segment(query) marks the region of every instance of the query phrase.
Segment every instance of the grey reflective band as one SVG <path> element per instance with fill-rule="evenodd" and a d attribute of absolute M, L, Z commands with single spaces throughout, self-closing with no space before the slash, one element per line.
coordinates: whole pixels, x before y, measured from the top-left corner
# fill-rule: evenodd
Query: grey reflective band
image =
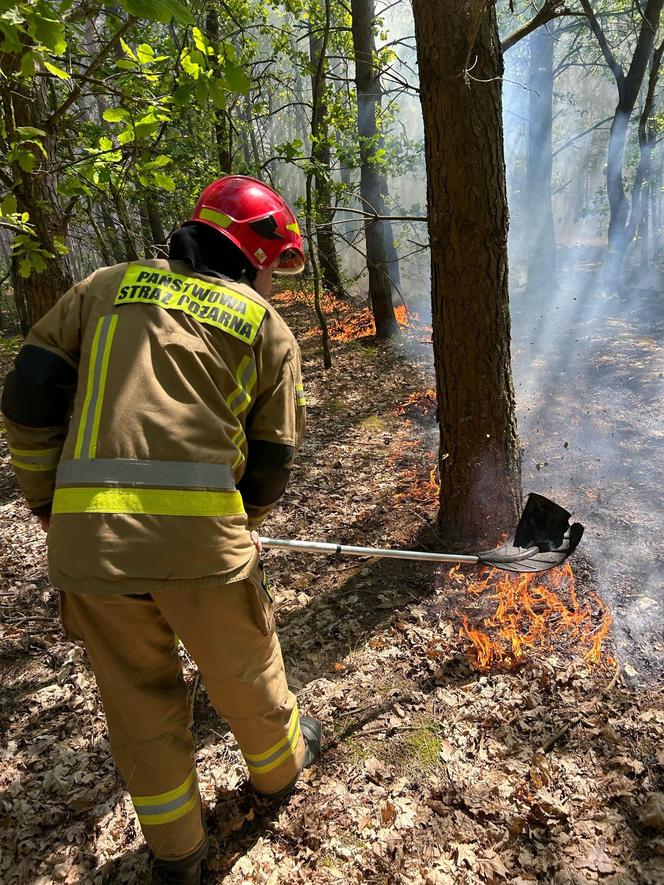
<path fill-rule="evenodd" d="M 61 461 L 57 471 L 56 480 L 58 486 L 107 485 L 140 488 L 140 487 L 202 489 L 225 491 L 235 491 L 235 481 L 231 465 L 194 462 L 127 459 L 76 459 Z"/>
<path fill-rule="evenodd" d="M 165 814 L 175 811 L 188 803 L 195 794 L 198 788 L 197 780 L 194 779 L 186 792 L 180 796 L 170 801 L 159 804 L 155 804 L 143 805 L 137 804 L 138 800 L 134 800 L 135 809 L 139 817 L 142 821 L 147 817 Z"/>

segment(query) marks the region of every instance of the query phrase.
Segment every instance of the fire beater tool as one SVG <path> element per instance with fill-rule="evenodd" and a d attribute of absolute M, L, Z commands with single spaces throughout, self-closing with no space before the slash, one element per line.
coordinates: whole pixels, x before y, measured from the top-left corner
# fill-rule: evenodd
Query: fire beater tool
<path fill-rule="evenodd" d="M 512 539 L 500 547 L 475 554 L 435 553 L 406 550 L 351 546 L 326 542 L 261 538 L 263 548 L 285 549 L 301 552 L 341 554 L 347 556 L 390 558 L 419 561 L 482 564 L 510 572 L 541 572 L 560 565 L 574 552 L 582 537 L 585 528 L 578 522 L 569 525 L 571 514 L 558 504 L 538 494 L 531 493 L 528 499 Z"/>

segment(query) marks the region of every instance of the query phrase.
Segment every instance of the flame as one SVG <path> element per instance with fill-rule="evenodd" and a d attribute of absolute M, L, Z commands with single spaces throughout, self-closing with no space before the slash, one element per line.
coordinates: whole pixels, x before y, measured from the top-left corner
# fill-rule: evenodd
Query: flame
<path fill-rule="evenodd" d="M 427 417 L 436 413 L 437 405 L 436 391 L 431 387 L 421 391 L 416 391 L 412 393 L 401 403 L 394 408 L 394 413 L 400 415 Z"/>
<path fill-rule="evenodd" d="M 612 618 L 598 594 L 591 594 L 588 601 L 582 605 L 577 598 L 573 572 L 567 562 L 563 567 L 543 573 L 515 576 L 493 569 L 480 579 L 471 581 L 465 585 L 465 590 L 474 595 L 488 594 L 497 605 L 492 616 L 484 618 L 480 625 L 472 625 L 467 615 L 463 615 L 460 635 L 470 641 L 469 656 L 472 665 L 481 672 L 495 668 L 511 669 L 522 664 L 532 651 L 559 649 L 571 653 L 579 650 L 587 664 L 598 664 L 602 656 L 602 646 L 610 630 Z M 458 584 L 466 580 L 456 566 L 449 574 L 450 579 Z"/>

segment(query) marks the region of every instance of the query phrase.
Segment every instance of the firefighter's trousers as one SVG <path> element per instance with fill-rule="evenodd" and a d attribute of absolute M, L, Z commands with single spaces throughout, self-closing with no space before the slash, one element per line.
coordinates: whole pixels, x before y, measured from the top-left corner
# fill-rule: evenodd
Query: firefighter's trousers
<path fill-rule="evenodd" d="M 156 857 L 176 860 L 196 852 L 205 842 L 191 731 L 191 712 L 177 648 L 178 637 L 198 665 L 214 708 L 228 722 L 243 753 L 255 788 L 264 793 L 277 792 L 295 780 L 305 757 L 295 696 L 288 690 L 281 651 L 274 627 L 271 599 L 259 568 L 245 581 L 199 589 L 169 589 L 146 595 L 85 595 L 68 592 L 61 595 L 63 621 L 69 636 L 83 640 L 95 674 L 107 719 L 112 753 L 128 788 L 146 840 Z"/>

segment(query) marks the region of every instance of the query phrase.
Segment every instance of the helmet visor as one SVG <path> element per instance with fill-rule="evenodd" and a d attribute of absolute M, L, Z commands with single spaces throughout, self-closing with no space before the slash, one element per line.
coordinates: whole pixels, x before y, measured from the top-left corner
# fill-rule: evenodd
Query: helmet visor
<path fill-rule="evenodd" d="M 301 273 L 305 268 L 305 256 L 299 249 L 287 248 L 279 255 L 279 262 L 274 271 L 275 274 L 286 275 L 293 275 Z"/>

